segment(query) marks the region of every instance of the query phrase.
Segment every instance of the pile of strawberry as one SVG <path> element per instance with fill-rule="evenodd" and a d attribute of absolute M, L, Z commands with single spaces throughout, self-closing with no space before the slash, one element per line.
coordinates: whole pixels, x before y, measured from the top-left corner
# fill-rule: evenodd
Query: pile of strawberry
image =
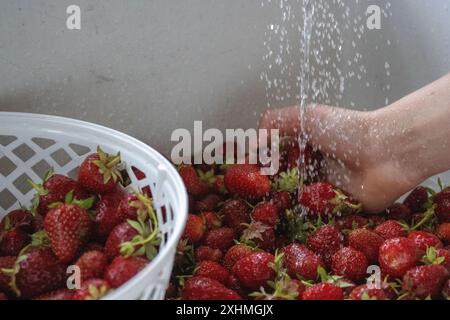
<path fill-rule="evenodd" d="M 143 190 L 145 194 L 127 191 L 131 187 L 120 159 L 120 153 L 112 157 L 98 148 L 97 152 L 88 156 L 80 166 L 77 181 L 63 175 L 56 174 L 50 171 L 41 185 L 30 181 L 36 192 L 31 208 L 12 211 L 3 218 L 0 224 L 0 299 L 79 300 L 99 299 L 126 282 L 144 268 L 157 253 L 161 237 L 156 216 L 152 204 L 149 189 Z M 146 176 L 137 169 L 133 168 L 137 179 L 142 179 Z"/>
<path fill-rule="evenodd" d="M 442 188 L 438 193 L 419 186 L 401 203 L 396 203 L 379 215 L 366 214 L 361 205 L 349 195 L 321 179 L 322 156 L 319 152 L 308 146 L 302 156 L 296 140 L 286 139 L 281 146 L 281 171 L 273 176 L 261 175 L 260 166 L 248 164 L 181 166 L 179 170 L 189 193 L 190 211 L 183 237 L 178 246 L 174 269 L 166 297 L 170 299 L 200 300 L 211 299 L 227 299 L 328 300 L 445 299 L 450 298 L 450 188 Z M 376 266 L 374 270 L 379 270 L 379 276 L 368 281 L 368 266 Z M 299 168 L 307 173 L 304 183 L 299 187 Z"/>

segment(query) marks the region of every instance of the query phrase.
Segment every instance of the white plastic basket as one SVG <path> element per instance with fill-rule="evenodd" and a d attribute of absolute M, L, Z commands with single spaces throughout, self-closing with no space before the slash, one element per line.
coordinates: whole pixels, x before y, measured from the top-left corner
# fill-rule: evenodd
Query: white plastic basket
<path fill-rule="evenodd" d="M 107 153 L 116 153 L 120 151 L 122 160 L 126 165 L 133 186 L 140 189 L 150 186 L 162 235 L 160 251 L 153 261 L 137 275 L 125 284 L 105 297 L 105 299 L 163 299 L 169 280 L 173 264 L 177 244 L 182 234 L 187 216 L 187 194 L 181 178 L 170 162 L 152 148 L 134 138 L 114 130 L 91 123 L 60 117 L 21 113 L 0 112 L 0 218 L 13 209 L 19 208 L 20 204 L 28 206 L 33 196 L 33 191 L 26 181 L 30 179 L 37 181 L 41 181 L 45 171 L 51 167 L 58 173 L 65 174 L 74 177 L 79 166 L 88 153 L 94 152 L 99 144 Z M 138 168 L 145 174 L 145 178 L 138 181 L 130 166 Z"/>

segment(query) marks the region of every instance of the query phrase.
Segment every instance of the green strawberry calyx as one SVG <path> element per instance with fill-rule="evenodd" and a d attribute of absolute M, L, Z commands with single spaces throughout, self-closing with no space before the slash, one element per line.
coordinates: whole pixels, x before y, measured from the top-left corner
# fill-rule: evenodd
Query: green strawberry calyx
<path fill-rule="evenodd" d="M 421 262 L 427 265 L 441 264 L 444 263 L 445 259 L 446 258 L 442 256 L 438 256 L 437 253 L 436 249 L 433 247 L 427 247 L 426 252 L 426 254 L 422 257 Z"/>
<path fill-rule="evenodd" d="M 293 168 L 281 173 L 280 174 L 275 180 L 272 184 L 273 189 L 277 191 L 285 191 L 289 193 L 295 193 L 298 189 L 300 184 L 300 180 L 299 169 L 297 168 Z"/>
<path fill-rule="evenodd" d="M 121 157 L 119 152 L 114 156 L 109 155 L 105 152 L 98 145 L 97 152 L 99 159 L 92 162 L 99 168 L 99 172 L 103 175 L 103 183 L 108 183 L 112 178 L 114 182 L 120 181 L 123 185 L 123 179 L 120 171 L 121 167 Z"/>

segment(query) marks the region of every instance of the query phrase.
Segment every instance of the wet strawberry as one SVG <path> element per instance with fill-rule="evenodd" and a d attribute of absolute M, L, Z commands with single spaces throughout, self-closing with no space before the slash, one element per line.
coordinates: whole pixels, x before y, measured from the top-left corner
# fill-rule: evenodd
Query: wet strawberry
<path fill-rule="evenodd" d="M 410 208 L 407 205 L 399 203 L 395 203 L 390 207 L 386 210 L 387 216 L 391 219 L 397 220 L 401 220 L 408 223 L 411 221 L 412 216 L 412 212 Z"/>
<path fill-rule="evenodd" d="M 216 229 L 222 227 L 222 221 L 219 215 L 213 212 L 202 212 L 202 213 L 198 215 L 205 221 L 207 229 L 212 230 L 212 229 Z"/>
<path fill-rule="evenodd" d="M 316 230 L 316 231 L 307 238 L 307 247 L 321 257 L 327 265 L 331 265 L 331 258 L 333 254 L 339 250 L 342 246 L 342 237 L 336 227 L 329 225 L 325 225 Z"/>
<path fill-rule="evenodd" d="M 119 206 L 123 200 L 126 196 L 125 192 L 121 188 L 117 188 L 109 193 L 102 196 L 100 200 L 96 203 L 95 208 L 95 226 L 94 233 L 96 237 L 100 240 L 104 241 L 115 226 L 125 221 L 124 217 L 120 214 L 118 210 Z"/>
<path fill-rule="evenodd" d="M 253 253 L 254 251 L 252 248 L 244 244 L 240 243 L 235 245 L 228 249 L 228 250 L 225 255 L 223 260 L 223 264 L 227 269 L 231 270 L 235 263 L 241 259 Z"/>
<path fill-rule="evenodd" d="M 379 252 L 379 263 L 383 272 L 394 277 L 402 277 L 410 269 L 416 266 L 420 257 L 413 240 L 406 238 L 392 238 L 385 241 L 381 246 Z"/>
<path fill-rule="evenodd" d="M 11 280 L 11 276 L 6 273 L 1 271 L 4 269 L 11 269 L 13 268 L 16 261 L 16 257 L 14 256 L 0 256 L 0 292 L 10 293 L 13 291 L 12 290 L 9 284 Z"/>
<path fill-rule="evenodd" d="M 111 288 L 109 284 L 105 280 L 98 278 L 94 278 L 83 282 L 80 289 L 76 290 L 73 296 L 73 300 L 98 300 L 107 295 Z"/>
<path fill-rule="evenodd" d="M 271 196 L 270 202 L 274 204 L 280 212 L 283 212 L 288 209 L 292 207 L 292 199 L 288 191 L 277 191 L 277 192 L 273 192 Z"/>
<path fill-rule="evenodd" d="M 117 256 L 111 263 L 107 268 L 104 275 L 104 279 L 114 288 L 116 288 L 120 286 L 136 275 L 140 271 L 148 264 L 148 260 L 141 257 L 136 257 L 132 256 L 127 258 L 121 256 Z"/>
<path fill-rule="evenodd" d="M 181 294 L 181 299 L 186 300 L 241 300 L 241 297 L 234 291 L 226 287 L 218 281 L 209 278 L 196 276 L 187 280 Z"/>
<path fill-rule="evenodd" d="M 189 214 L 188 217 L 185 228 L 182 238 L 187 240 L 191 243 L 196 243 L 200 241 L 203 237 L 205 233 L 206 227 L 205 222 L 200 216 Z"/>
<path fill-rule="evenodd" d="M 207 183 L 201 180 L 197 172 L 193 166 L 189 165 L 184 165 L 179 168 L 179 173 L 182 178 L 187 190 L 187 192 L 195 197 L 203 196 L 209 193 L 210 189 Z"/>
<path fill-rule="evenodd" d="M 257 247 L 263 250 L 271 252 L 275 251 L 276 240 L 276 236 L 274 227 L 269 226 L 258 221 L 254 221 L 248 225 L 242 234 L 240 241 Z"/>
<path fill-rule="evenodd" d="M 241 231 L 245 228 L 243 225 L 244 224 L 250 223 L 250 218 L 249 207 L 247 203 L 243 200 L 237 200 L 231 199 L 233 200 L 227 200 L 223 205 L 221 212 L 225 225 L 229 226 L 229 227 L 234 229 L 237 233 Z"/>
<path fill-rule="evenodd" d="M 403 276 L 403 291 L 409 294 L 410 297 L 424 299 L 429 296 L 434 299 L 440 298 L 441 291 L 446 280 L 448 279 L 449 275 L 448 271 L 442 265 L 427 265 L 425 266 L 419 266 L 411 269 Z"/>
<path fill-rule="evenodd" d="M 302 300 L 343 300 L 344 298 L 343 290 L 336 285 L 329 283 L 320 283 L 308 288 L 303 292 L 302 296 Z"/>
<path fill-rule="evenodd" d="M 283 263 L 292 279 L 295 279 L 299 276 L 307 280 L 313 280 L 317 279 L 318 275 L 317 271 L 319 267 L 324 267 L 324 263 L 321 258 L 312 251 L 308 249 L 303 245 L 297 243 L 293 243 L 288 246 L 282 249 L 283 254 Z"/>
<path fill-rule="evenodd" d="M 350 247 L 344 247 L 335 253 L 332 257 L 332 269 L 333 273 L 343 276 L 347 278 L 356 282 L 362 280 L 365 276 L 367 271 L 368 263 L 366 256 L 362 252 Z"/>
<path fill-rule="evenodd" d="M 224 252 L 230 247 L 233 245 L 235 236 L 233 229 L 224 227 L 223 228 L 213 229 L 215 230 L 210 230 L 207 234 L 205 240 L 205 245 L 206 245 L 212 248 L 222 250 L 220 251 Z"/>
<path fill-rule="evenodd" d="M 361 285 L 353 289 L 349 296 L 350 300 L 387 300 L 387 296 L 383 290 L 384 289 L 370 288 L 365 284 L 366 285 Z"/>
<path fill-rule="evenodd" d="M 254 209 L 251 215 L 254 221 L 259 221 L 269 226 L 275 227 L 278 224 L 279 220 L 279 213 L 277 207 L 273 204 L 269 202 L 260 202 Z"/>
<path fill-rule="evenodd" d="M 446 249 L 436 249 L 436 258 L 441 258 L 442 262 L 440 264 L 446 268 L 449 273 L 450 273 L 450 251 Z M 439 259 L 438 262 L 440 262 Z"/>
<path fill-rule="evenodd" d="M 260 199 L 266 195 L 271 191 L 271 184 L 269 178 L 266 176 L 261 174 L 260 169 L 257 165 L 241 164 L 237 164 L 235 165 L 231 165 L 227 170 L 224 177 L 225 186 L 230 193 L 238 196 L 247 200 L 256 200 Z"/>
<path fill-rule="evenodd" d="M 405 229 L 398 221 L 394 220 L 388 220 L 377 226 L 374 230 L 375 232 L 385 239 L 397 238 L 401 237 L 405 237 L 407 236 L 407 232 Z"/>
<path fill-rule="evenodd" d="M 209 194 L 197 201 L 195 203 L 194 209 L 196 213 L 207 212 L 216 211 L 218 208 L 219 203 L 223 201 L 222 197 L 216 194 Z"/>
<path fill-rule="evenodd" d="M 423 207 L 428 200 L 428 194 L 427 189 L 421 186 L 418 186 L 410 193 L 404 201 L 403 203 L 413 212 L 419 212 L 423 211 Z"/>
<path fill-rule="evenodd" d="M 213 261 L 203 261 L 199 263 L 199 264 L 196 268 L 194 274 L 196 276 L 200 276 L 216 280 L 220 282 L 225 285 L 227 285 L 228 280 L 229 276 L 229 272 L 222 266 L 218 263 Z"/>
<path fill-rule="evenodd" d="M 328 183 L 319 182 L 303 187 L 303 190 L 299 193 L 298 200 L 301 205 L 307 210 L 308 216 L 315 219 L 320 216 L 324 218 L 332 216 L 340 212 L 354 213 L 361 211 L 361 204 L 353 203 L 350 198 L 341 191 L 337 189 L 332 185 Z"/>
<path fill-rule="evenodd" d="M 351 230 L 364 227 L 368 224 L 368 220 L 365 218 L 361 216 L 357 215 L 349 215 L 347 216 L 341 217 L 337 219 L 336 224 L 336 228 L 340 231 Z"/>
<path fill-rule="evenodd" d="M 367 258 L 369 263 L 378 263 L 378 257 L 379 247 L 384 243 L 384 238 L 372 231 L 364 228 L 361 229 L 356 229 L 351 232 L 348 237 L 348 245 L 353 248 L 362 252 Z"/>
<path fill-rule="evenodd" d="M 99 251 L 87 251 L 80 256 L 76 262 L 75 265 L 79 267 L 81 275 L 81 282 L 92 278 L 98 278 L 102 277 L 105 270 L 108 264 L 108 260 L 107 256 L 103 253 Z"/>
<path fill-rule="evenodd" d="M 103 194 L 114 191 L 117 186 L 117 183 L 122 182 L 122 179 L 119 166 L 121 162 L 120 157 L 120 153 L 114 156 L 110 156 L 98 147 L 97 149 L 97 153 L 92 154 L 87 157 L 80 166 L 78 176 L 78 180 L 82 187 L 91 192 L 99 194 Z"/>
<path fill-rule="evenodd" d="M 214 249 L 207 246 L 201 246 L 195 249 L 195 261 L 199 262 L 206 261 L 211 261 L 220 262 L 222 259 L 223 254 L 222 253 L 219 249 Z"/>
<path fill-rule="evenodd" d="M 446 223 L 450 222 L 450 189 L 448 188 L 447 188 L 435 195 L 434 202 L 436 205 L 435 213 L 440 223 Z"/>
<path fill-rule="evenodd" d="M 117 194 L 120 200 L 117 210 L 117 213 L 120 218 L 121 222 L 125 221 L 128 219 L 132 220 L 136 220 L 138 216 L 138 210 L 144 207 L 143 205 L 136 195 L 132 193 L 126 194 L 120 192 Z"/>
<path fill-rule="evenodd" d="M 238 278 L 243 287 L 249 290 L 258 290 L 262 287 L 267 287 L 267 281 L 275 279 L 275 272 L 272 268 L 270 264 L 274 262 L 274 256 L 266 252 L 255 252 L 241 259 L 235 263 L 232 269 L 232 273 Z"/>
<path fill-rule="evenodd" d="M 15 210 L 10 212 L 4 216 L 0 223 L 0 231 L 6 231 L 18 228 L 26 232 L 32 232 L 33 230 L 32 226 L 34 218 L 30 212 L 23 210 Z"/>
<path fill-rule="evenodd" d="M 60 289 L 47 293 L 43 294 L 33 299 L 36 300 L 73 300 L 74 291 L 69 289 Z"/>
<path fill-rule="evenodd" d="M 441 240 L 443 242 L 448 245 L 449 243 L 450 245 L 450 223 L 444 223 L 440 225 L 439 225 L 437 229 L 436 233 Z"/>
<path fill-rule="evenodd" d="M 86 210 L 74 204 L 63 204 L 49 211 L 45 217 L 44 226 L 50 240 L 52 249 L 56 256 L 63 262 L 70 262 L 78 253 L 89 238 L 92 228 L 92 222 Z"/>
<path fill-rule="evenodd" d="M 0 301 L 4 301 L 9 299 L 8 298 L 6 294 L 2 292 L 0 292 Z"/>
<path fill-rule="evenodd" d="M 417 248 L 418 248 L 423 255 L 426 251 L 428 247 L 441 248 L 443 247 L 443 245 L 439 238 L 433 234 L 429 232 L 421 231 L 412 231 L 408 236 L 408 238 L 412 240 Z"/>
<path fill-rule="evenodd" d="M 127 222 L 123 222 L 115 227 L 111 232 L 108 237 L 105 244 L 104 251 L 107 257 L 111 260 L 122 253 L 120 253 L 121 244 L 130 241 L 137 235 L 138 235 L 138 231 L 134 228 Z"/>

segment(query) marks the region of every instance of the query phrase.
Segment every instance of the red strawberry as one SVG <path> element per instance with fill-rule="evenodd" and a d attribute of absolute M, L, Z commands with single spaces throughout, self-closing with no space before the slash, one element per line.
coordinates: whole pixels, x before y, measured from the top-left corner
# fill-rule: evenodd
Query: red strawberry
<path fill-rule="evenodd" d="M 126 282 L 134 276 L 140 271 L 148 264 L 148 260 L 141 257 L 137 257 L 133 256 L 126 258 L 122 256 L 117 256 L 111 263 L 107 268 L 104 275 L 104 279 L 114 288 L 116 288 L 120 286 Z"/>
<path fill-rule="evenodd" d="M 442 295 L 444 299 L 450 300 L 450 279 L 448 280 L 447 280 L 443 287 L 442 291 Z"/>
<path fill-rule="evenodd" d="M 242 225 L 245 224 L 250 223 L 249 205 L 243 200 L 236 200 L 232 199 L 225 202 L 221 210 L 221 215 L 222 213 L 224 223 L 235 230 L 235 232 L 239 232 L 246 228 Z"/>
<path fill-rule="evenodd" d="M 304 186 L 298 197 L 298 201 L 307 211 L 308 215 L 312 218 L 333 216 L 335 214 L 339 212 L 357 212 L 361 210 L 361 205 L 359 204 L 353 203 L 349 197 L 329 183 L 320 182 L 305 186 Z"/>
<path fill-rule="evenodd" d="M 188 279 L 186 282 L 181 295 L 181 299 L 186 300 L 241 300 L 241 297 L 234 291 L 225 287 L 223 284 L 215 280 L 205 277 L 195 276 Z"/>
<path fill-rule="evenodd" d="M 318 273 L 317 274 L 318 267 L 324 267 L 324 264 L 321 258 L 303 245 L 297 243 L 293 243 L 283 249 L 283 263 L 287 270 L 290 276 L 295 279 L 299 276 L 305 279 L 309 280 L 313 280 L 317 279 Z"/>
<path fill-rule="evenodd" d="M 31 213 L 27 211 L 23 210 L 14 210 L 5 215 L 1 221 L 0 226 L 0 232 L 6 230 L 10 230 L 14 228 L 19 228 L 27 232 L 32 232 L 33 217 Z"/>
<path fill-rule="evenodd" d="M 94 234 L 99 240 L 103 240 L 107 237 L 114 227 L 121 223 L 125 221 L 125 219 L 118 209 L 122 201 L 126 196 L 123 190 L 117 187 L 113 192 L 103 195 L 100 200 L 96 203 L 95 208 L 95 227 Z"/>
<path fill-rule="evenodd" d="M 429 232 L 421 231 L 412 231 L 408 236 L 408 238 L 412 240 L 416 246 L 421 252 L 423 254 L 425 253 L 428 247 L 441 248 L 443 248 L 443 245 L 439 238 L 433 234 Z"/>
<path fill-rule="evenodd" d="M 450 274 L 450 251 L 445 249 L 436 249 L 436 257 L 442 259 L 442 261 L 441 265 L 445 267 Z"/>
<path fill-rule="evenodd" d="M 416 247 L 413 241 L 407 238 L 392 238 L 385 241 L 381 246 L 379 252 L 379 262 L 380 266 L 385 273 L 394 277 L 402 277 L 408 270 L 417 265 L 419 259 L 419 255 Z"/>
<path fill-rule="evenodd" d="M 33 299 L 36 300 L 73 300 L 74 291 L 69 289 L 64 288 L 47 293 L 41 295 Z"/>
<path fill-rule="evenodd" d="M 427 189 L 421 186 L 418 186 L 410 193 L 404 201 L 403 203 L 413 212 L 422 212 L 424 204 L 428 201 L 428 194 Z"/>
<path fill-rule="evenodd" d="M 195 202 L 195 212 L 207 212 L 216 211 L 218 207 L 219 203 L 223 201 L 222 197 L 216 194 L 209 194 L 207 195 L 201 199 Z"/>
<path fill-rule="evenodd" d="M 387 297 L 383 289 L 371 288 L 368 287 L 368 285 L 361 285 L 353 289 L 349 296 L 350 300 L 387 300 Z"/>
<path fill-rule="evenodd" d="M 231 270 L 235 263 L 241 259 L 253 253 L 254 252 L 252 248 L 244 244 L 240 243 L 235 245 L 228 249 L 228 250 L 225 255 L 223 260 L 223 264 L 227 269 Z"/>
<path fill-rule="evenodd" d="M 111 260 L 116 257 L 120 255 L 120 244 L 130 241 L 137 235 L 138 235 L 138 231 L 134 228 L 127 222 L 123 222 L 114 228 L 109 235 L 105 244 L 104 251 L 107 257 Z"/>
<path fill-rule="evenodd" d="M 327 265 L 331 265 L 331 258 L 333 254 L 339 250 L 342 246 L 342 237 L 336 227 L 330 225 L 326 225 L 321 227 L 308 237 L 307 242 L 307 247 L 321 257 Z"/>
<path fill-rule="evenodd" d="M 397 220 L 401 220 L 405 222 L 410 222 L 412 217 L 412 212 L 410 208 L 404 204 L 399 203 L 395 203 L 390 207 L 386 210 L 387 216 L 391 219 Z"/>
<path fill-rule="evenodd" d="M 220 228 L 222 225 L 222 221 L 219 215 L 213 212 L 204 212 L 199 215 L 205 221 L 206 225 L 209 230 Z"/>
<path fill-rule="evenodd" d="M 419 266 L 413 268 L 406 272 L 403 278 L 403 291 L 409 293 L 409 296 L 415 298 L 424 299 L 429 296 L 434 299 L 440 298 L 442 288 L 449 276 L 448 272 L 442 265 L 433 265 Z"/>
<path fill-rule="evenodd" d="M 279 220 L 279 214 L 278 210 L 276 206 L 270 202 L 260 202 L 254 209 L 252 213 L 252 217 L 254 221 L 259 221 L 269 226 L 275 227 L 278 224 Z"/>
<path fill-rule="evenodd" d="M 88 241 L 92 228 L 92 222 L 86 210 L 74 204 L 63 204 L 49 211 L 46 216 L 44 222 L 44 226 L 50 240 L 52 249 L 56 256 L 63 262 L 68 262 L 72 261 L 84 244 Z"/>
<path fill-rule="evenodd" d="M 87 157 L 80 166 L 78 176 L 79 183 L 87 190 L 99 194 L 104 194 L 112 191 L 117 187 L 117 183 L 122 181 L 122 177 L 120 171 L 120 163 L 121 165 L 120 153 L 114 156 L 110 156 L 98 147 L 97 149 L 97 153 L 92 154 Z"/>
<path fill-rule="evenodd" d="M 227 170 L 224 177 L 225 186 L 230 193 L 238 196 L 247 200 L 256 200 L 260 199 L 269 193 L 271 189 L 271 184 L 269 178 L 266 176 L 261 174 L 260 169 L 257 165 L 243 164 L 236 164 L 230 166 Z"/>
<path fill-rule="evenodd" d="M 11 269 L 13 268 L 16 261 L 16 257 L 14 256 L 0 256 L 0 292 L 4 292 L 9 294 L 11 292 L 11 288 L 9 284 L 10 283 L 11 277 L 6 273 L 2 272 L 3 269 Z"/>
<path fill-rule="evenodd" d="M 308 288 L 303 292 L 302 296 L 302 300 L 344 300 L 344 295 L 342 289 L 336 285 L 329 283 L 320 283 Z"/>
<path fill-rule="evenodd" d="M 267 287 L 267 281 L 275 279 L 275 272 L 270 265 L 274 262 L 274 256 L 266 252 L 255 252 L 241 259 L 235 263 L 232 269 L 233 274 L 238 278 L 243 287 L 249 290 L 258 290 L 262 287 Z"/>
<path fill-rule="evenodd" d="M 49 171 L 46 176 L 42 185 L 37 184 L 30 182 L 37 193 L 34 198 L 31 210 L 35 213 L 45 216 L 48 211 L 50 205 L 56 202 L 63 202 L 66 196 L 70 192 L 72 192 L 75 199 L 80 200 L 90 197 L 89 194 L 83 190 L 81 186 L 74 180 L 66 176 L 58 174 L 53 174 L 53 171 Z"/>
<path fill-rule="evenodd" d="M 124 196 L 122 192 L 118 192 L 118 196 L 120 200 L 117 210 L 117 214 L 121 217 L 121 222 L 128 219 L 133 220 L 137 220 L 138 216 L 138 210 L 145 208 L 142 203 L 135 194 L 131 193 L 125 195 Z"/>
<path fill-rule="evenodd" d="M 184 165 L 179 168 L 179 173 L 186 187 L 188 193 L 196 197 L 206 195 L 211 190 L 207 183 L 201 180 L 197 172 L 193 166 L 189 165 Z"/>
<path fill-rule="evenodd" d="M 66 265 L 60 262 L 50 249 L 38 248 L 39 249 L 34 249 L 17 258 L 14 268 L 10 270 L 15 277 L 15 283 L 12 287 L 19 296 L 25 298 L 31 298 L 50 291 L 55 290 L 64 286 L 66 278 Z"/>
<path fill-rule="evenodd" d="M 448 188 L 447 188 L 435 195 L 434 202 L 436 205 L 435 213 L 440 223 L 445 223 L 450 222 L 450 189 Z"/>
<path fill-rule="evenodd" d="M 106 281 L 102 279 L 97 278 L 93 278 L 84 282 L 81 286 L 81 288 L 76 291 L 73 296 L 73 300 L 98 300 L 105 296 L 111 289 L 110 285 Z"/>
<path fill-rule="evenodd" d="M 7 231 L 0 232 L 0 256 L 13 256 L 18 255 L 21 250 L 30 242 L 30 238 L 28 234 L 20 228 L 13 228 Z"/>
<path fill-rule="evenodd" d="M 257 221 L 255 221 L 248 225 L 245 229 L 240 239 L 241 242 L 246 243 L 253 245 L 253 244 L 262 249 L 271 252 L 275 250 L 276 240 L 276 236 L 274 228 Z"/>
<path fill-rule="evenodd" d="M 362 252 L 350 247 L 344 247 L 335 253 L 332 257 L 332 269 L 333 273 L 343 276 L 349 279 L 354 281 L 358 281 L 363 280 L 365 276 L 367 271 L 368 263 L 366 256 Z"/>
<path fill-rule="evenodd" d="M 213 187 L 212 185 L 214 192 L 216 192 L 218 194 L 226 194 L 228 191 L 226 189 L 223 175 L 217 175 L 214 180 L 213 183 Z"/>
<path fill-rule="evenodd" d="M 381 236 L 374 232 L 367 229 L 363 228 L 361 229 L 356 229 L 351 232 L 348 237 L 348 242 L 349 246 L 353 248 L 362 252 L 367 258 L 370 263 L 374 263 L 378 262 L 378 257 L 379 247 L 383 244 L 384 240 Z"/>
<path fill-rule="evenodd" d="M 104 251 L 104 247 L 99 243 L 94 242 L 90 242 L 85 246 L 84 251 L 98 251 L 102 252 Z"/>
<path fill-rule="evenodd" d="M 195 260 L 198 262 L 207 261 L 207 260 L 211 261 L 220 262 L 222 258 L 223 254 L 222 253 L 219 249 L 214 249 L 207 246 L 199 246 L 195 251 Z"/>
<path fill-rule="evenodd" d="M 368 225 L 368 220 L 365 218 L 361 216 L 357 215 L 348 215 L 337 219 L 336 224 L 336 228 L 340 231 L 348 230 L 352 230 L 356 228 L 362 228 Z"/>
<path fill-rule="evenodd" d="M 189 214 L 188 217 L 185 228 L 182 238 L 187 240 L 191 243 L 196 243 L 200 241 L 203 237 L 204 236 L 206 227 L 205 222 L 200 216 Z"/>
<path fill-rule="evenodd" d="M 278 191 L 277 192 L 273 192 L 270 202 L 274 204 L 280 212 L 283 212 L 288 209 L 292 207 L 292 199 L 288 191 Z"/>
<path fill-rule="evenodd" d="M 205 245 L 215 249 L 219 249 L 223 252 L 225 252 L 228 248 L 232 246 L 234 242 L 234 240 L 235 234 L 233 230 L 234 229 L 222 227 L 224 228 L 220 228 L 209 231 L 205 239 Z"/>
<path fill-rule="evenodd" d="M 216 280 L 220 282 L 225 285 L 226 285 L 229 277 L 229 272 L 222 266 L 218 263 L 213 261 L 202 261 L 196 268 L 194 274 L 196 276 L 200 276 L 205 277 Z"/>
<path fill-rule="evenodd" d="M 398 221 L 394 220 L 388 220 L 377 226 L 374 230 L 375 232 L 385 239 L 397 238 L 401 237 L 405 237 L 407 236 L 407 232 L 405 229 Z"/>
<path fill-rule="evenodd" d="M 2 292 L 0 292 L 0 301 L 4 301 L 9 299 L 8 298 L 6 294 Z"/>
<path fill-rule="evenodd" d="M 84 281 L 93 278 L 98 278 L 102 277 L 105 270 L 108 264 L 108 260 L 107 256 L 103 253 L 99 251 L 87 251 L 80 256 L 74 265 L 79 266 L 81 275 L 81 280 Z"/>
<path fill-rule="evenodd" d="M 440 225 L 439 225 L 436 233 L 441 240 L 446 244 L 450 244 L 450 223 L 444 223 Z"/>

